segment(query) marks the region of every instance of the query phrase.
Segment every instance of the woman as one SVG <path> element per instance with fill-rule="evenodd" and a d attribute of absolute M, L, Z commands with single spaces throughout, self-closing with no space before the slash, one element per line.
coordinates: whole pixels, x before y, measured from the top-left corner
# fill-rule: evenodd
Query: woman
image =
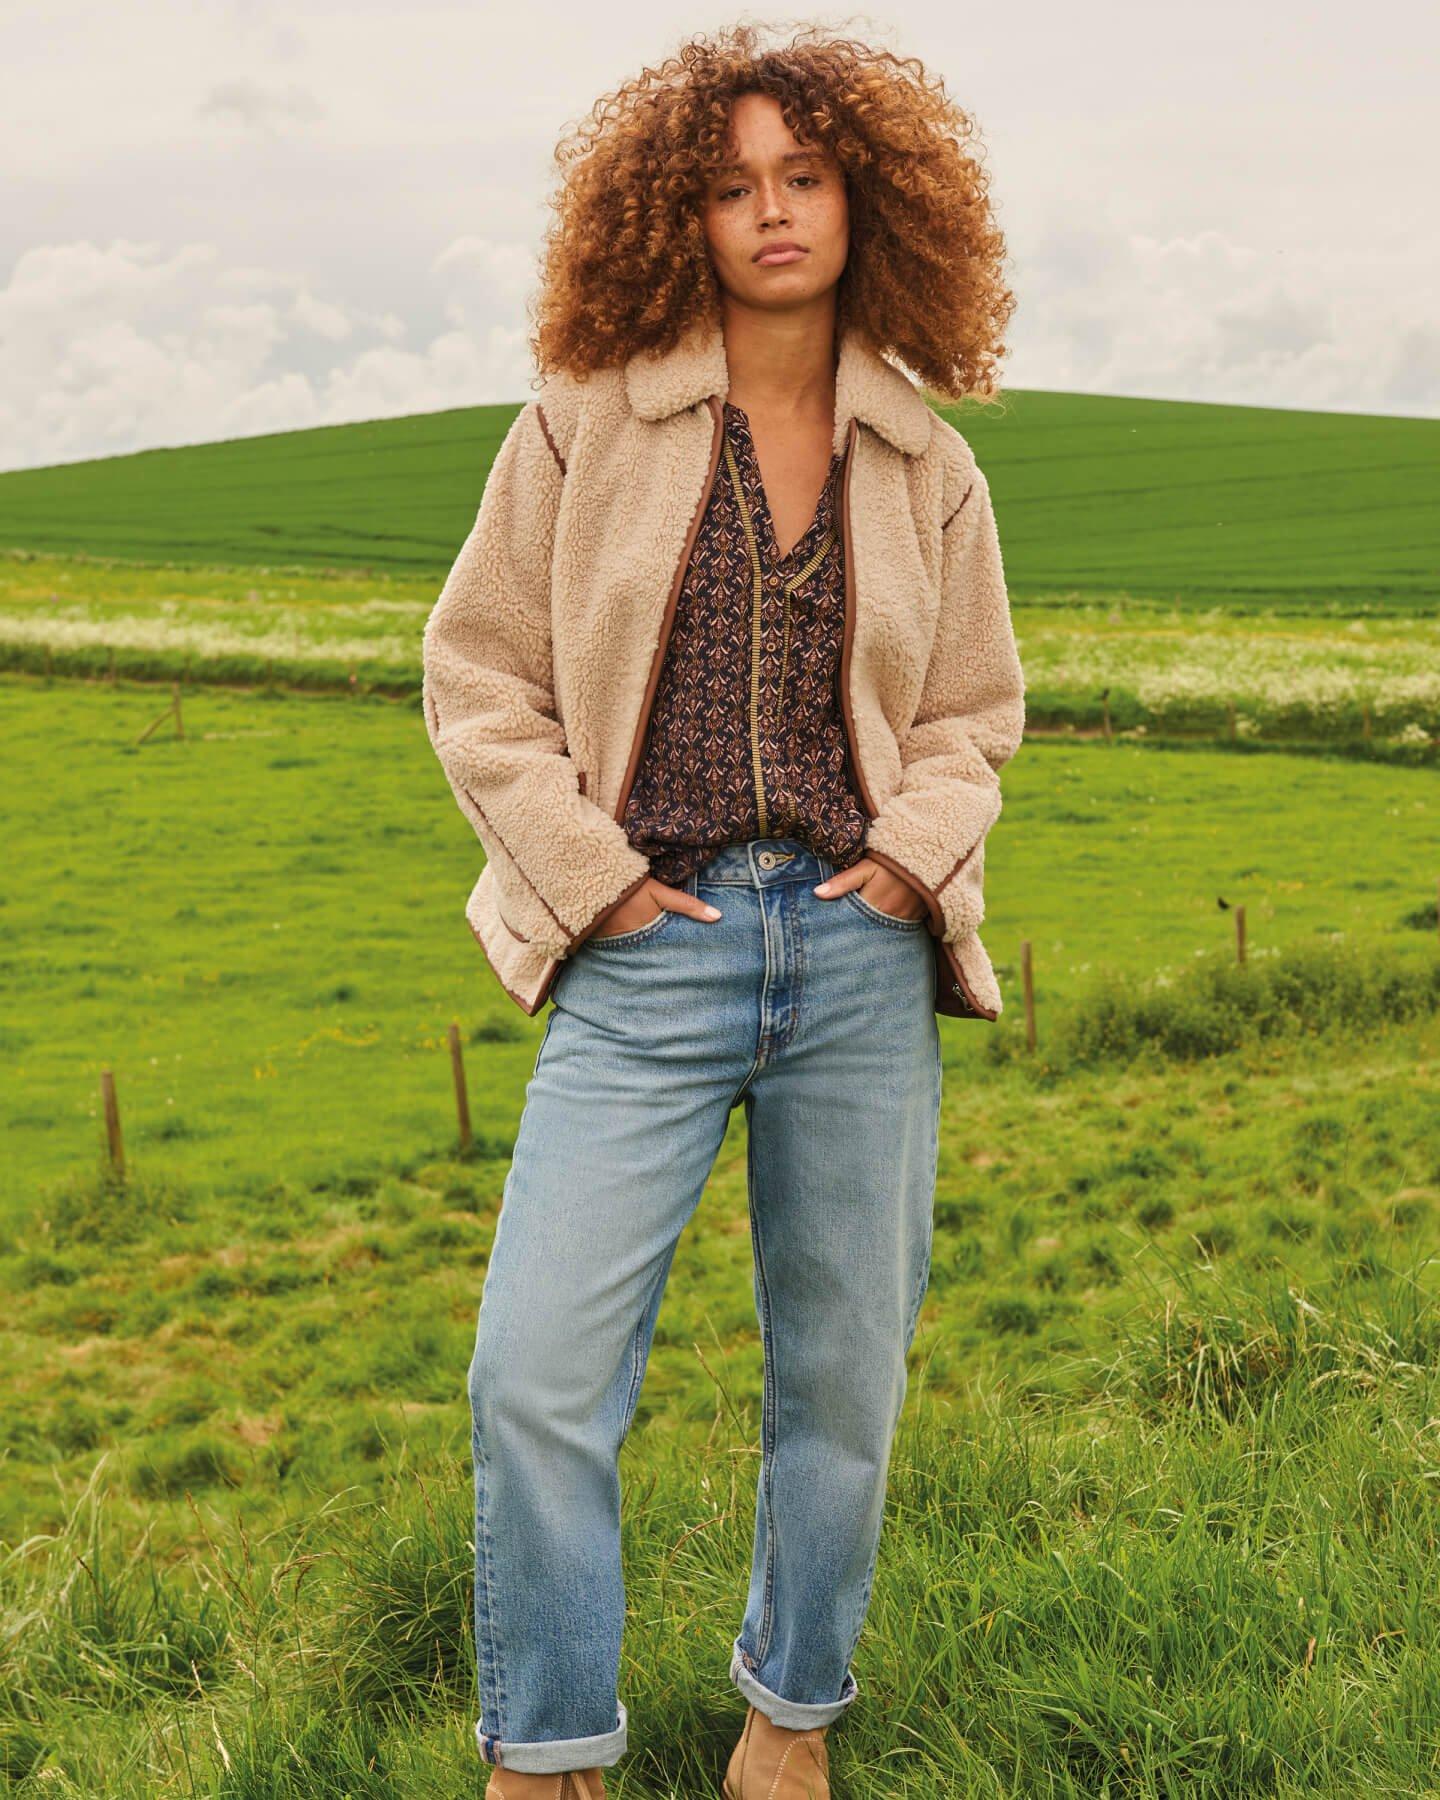
<path fill-rule="evenodd" d="M 476 1491 L 476 1642 L 488 1800 L 596 1800 L 628 1737 L 616 1686 L 623 1614 L 617 1457 L 633 1417 L 669 1265 L 737 1105 L 745 1106 L 755 1294 L 766 1367 L 752 1577 L 728 1672 L 749 1705 L 722 1784 L 728 1800 L 817 1800 L 829 1794 L 826 1729 L 858 1694 L 850 1666 L 874 1577 L 891 1443 L 928 1271 L 942 1069 L 936 1011 L 994 1019 L 1001 1000 L 981 942 L 983 841 L 1000 810 L 998 771 L 1021 741 L 1024 698 L 988 486 L 965 440 L 930 408 L 888 349 L 944 397 L 989 393 L 1012 298 L 999 279 L 1003 250 L 962 114 L 915 63 L 810 30 L 768 52 L 748 27 L 692 43 L 600 105 L 566 156 L 533 347 L 545 380 L 498 448 L 477 517 L 425 630 L 425 720 L 451 786 L 487 853 L 467 916 L 505 990 L 529 1014 L 552 1001 L 526 1098 L 483 1290 L 470 1382 Z"/>

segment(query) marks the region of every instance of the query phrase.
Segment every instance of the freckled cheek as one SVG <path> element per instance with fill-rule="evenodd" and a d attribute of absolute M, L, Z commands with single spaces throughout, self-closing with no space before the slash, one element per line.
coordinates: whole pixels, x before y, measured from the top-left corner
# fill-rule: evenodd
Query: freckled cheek
<path fill-rule="evenodd" d="M 741 233 L 732 227 L 727 229 L 724 224 L 707 222 L 706 237 L 711 258 L 723 272 L 737 272 L 749 264 L 750 258 L 744 247 Z"/>
<path fill-rule="evenodd" d="M 814 241 L 823 242 L 828 246 L 844 241 L 848 235 L 849 213 L 848 204 L 844 195 L 833 192 L 822 197 L 816 196 L 811 206 L 797 215 L 796 224 L 809 230 Z"/>
<path fill-rule="evenodd" d="M 848 253 L 848 221 L 844 212 L 829 211 L 815 220 L 810 241 L 815 245 L 824 261 L 835 264 L 837 268 L 843 266 Z"/>

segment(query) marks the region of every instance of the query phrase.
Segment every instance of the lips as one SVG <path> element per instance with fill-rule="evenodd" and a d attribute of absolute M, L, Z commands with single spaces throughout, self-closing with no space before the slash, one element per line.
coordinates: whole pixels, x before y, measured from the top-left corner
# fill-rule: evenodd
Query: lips
<path fill-rule="evenodd" d="M 808 253 L 804 247 L 792 242 L 787 241 L 768 245 L 752 259 L 757 265 L 766 266 L 780 265 L 796 261 Z"/>

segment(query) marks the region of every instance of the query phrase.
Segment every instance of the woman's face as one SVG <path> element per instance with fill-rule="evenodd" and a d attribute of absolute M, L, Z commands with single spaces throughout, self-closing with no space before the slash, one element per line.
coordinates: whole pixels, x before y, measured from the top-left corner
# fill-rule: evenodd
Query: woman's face
<path fill-rule="evenodd" d="M 769 95 L 750 93 L 737 98 L 731 112 L 730 163 L 707 184 L 703 216 L 708 249 L 721 290 L 739 303 L 765 309 L 784 309 L 810 302 L 836 284 L 845 266 L 849 244 L 848 207 L 843 172 L 823 149 L 797 141 L 783 120 L 779 103 Z M 779 252 L 780 245 L 794 246 L 790 252 Z"/>

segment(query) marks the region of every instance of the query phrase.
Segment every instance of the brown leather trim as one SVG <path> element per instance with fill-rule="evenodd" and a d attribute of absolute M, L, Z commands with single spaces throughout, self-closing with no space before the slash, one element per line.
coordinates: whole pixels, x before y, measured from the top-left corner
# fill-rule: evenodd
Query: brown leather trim
<path fill-rule="evenodd" d="M 942 524 L 941 529 L 942 533 L 964 507 L 974 487 L 973 481 L 957 506 Z"/>
<path fill-rule="evenodd" d="M 850 484 L 858 423 L 852 416 L 848 430 L 846 457 L 841 488 L 841 515 L 845 573 L 844 585 L 845 611 L 839 681 L 841 708 L 845 729 L 847 766 L 866 813 L 873 820 L 877 811 L 854 754 L 854 730 L 849 691 L 849 673 L 855 609 L 854 559 L 850 507 Z M 862 852 L 902 875 L 926 895 L 928 909 L 927 926 L 931 934 L 935 973 L 935 1010 L 950 1016 L 995 1020 L 999 1015 L 981 1007 L 973 996 L 956 956 L 943 937 L 944 917 L 937 895 L 907 869 L 866 845 Z M 945 879 L 949 880 L 965 860 L 963 856 Z"/>
<path fill-rule="evenodd" d="M 712 414 L 713 426 L 708 472 L 687 531 L 670 587 L 626 767 L 613 815 L 622 824 L 625 806 L 639 766 L 649 719 L 685 573 L 701 526 L 719 462 L 723 437 L 724 411 L 719 399 L 712 395 L 705 400 Z M 572 950 L 651 877 L 648 868 L 582 930 L 571 937 L 568 948 Z"/>
<path fill-rule="evenodd" d="M 489 954 L 479 933 L 467 916 L 467 923 L 491 970 L 507 995 L 528 1015 L 534 1016 L 548 991 L 548 984 L 533 1006 L 527 1004 L 523 998 L 505 983 Z"/>
<path fill-rule="evenodd" d="M 862 854 L 885 867 L 901 878 L 925 899 L 928 911 L 927 925 L 934 936 L 943 936 L 946 923 L 944 912 L 935 894 L 921 878 L 887 853 L 875 849 L 867 844 L 864 848 Z"/>
<path fill-rule="evenodd" d="M 491 832 L 517 871 L 530 887 L 560 929 L 568 935 L 570 928 L 556 914 L 532 879 L 528 875 L 501 835 L 496 829 L 469 789 L 462 786 L 462 790 L 485 824 L 487 830 Z"/>
<path fill-rule="evenodd" d="M 713 415 L 713 430 L 708 474 L 695 508 L 670 588 L 627 765 L 614 810 L 615 820 L 622 823 L 625 808 L 641 759 L 645 734 L 682 585 L 696 538 L 699 532 L 719 462 L 723 435 L 724 412 L 721 402 L 713 394 L 705 400 Z"/>
<path fill-rule="evenodd" d="M 499 904 L 497 895 L 496 902 L 496 912 L 503 929 L 516 941 L 527 944 L 533 941 L 517 931 L 508 923 Z"/>
<path fill-rule="evenodd" d="M 859 421 L 852 416 L 847 429 L 847 442 L 841 486 L 841 520 L 844 551 L 844 618 L 839 677 L 840 700 L 846 740 L 846 758 L 852 781 L 868 816 L 873 819 L 878 811 L 866 785 L 854 751 L 854 724 L 850 706 L 849 675 L 856 606 L 853 543 L 850 508 L 850 490 Z"/>
<path fill-rule="evenodd" d="M 946 885 L 952 879 L 974 854 L 983 839 L 978 841 L 959 857 L 951 869 L 938 885 L 937 892 Z"/>
<path fill-rule="evenodd" d="M 542 974 L 541 982 L 534 1007 L 524 1009 L 533 1013 L 539 1010 L 549 997 L 564 963 L 564 958 L 552 957 Z"/>
<path fill-rule="evenodd" d="M 650 877 L 649 868 L 626 887 L 620 895 L 594 916 L 588 924 L 570 939 L 567 949 L 571 951 L 581 942 L 592 934 L 596 927 L 638 890 Z"/>
<path fill-rule="evenodd" d="M 577 777 L 579 793 L 583 796 L 586 792 L 587 775 L 585 771 L 582 769 L 577 771 Z"/>
<path fill-rule="evenodd" d="M 562 475 L 566 474 L 566 464 L 559 452 L 549 428 L 542 406 L 536 401 L 536 416 L 547 443 Z"/>
<path fill-rule="evenodd" d="M 981 1007 L 969 986 L 953 948 L 943 940 L 937 939 L 935 943 L 937 982 L 936 1009 L 956 1017 L 974 1017 L 992 1022 L 998 1018 L 998 1012 Z"/>
<path fill-rule="evenodd" d="M 704 515 L 719 462 L 723 437 L 723 406 L 714 395 L 705 400 L 712 413 L 713 427 L 708 473 L 686 534 L 667 600 L 627 764 L 612 816 L 622 823 L 625 806 L 639 766 L 645 736 L 683 580 Z M 570 937 L 567 954 L 649 879 L 649 869 L 591 921 L 584 930 Z M 536 1007 L 543 1003 L 552 989 L 564 959 L 555 958 L 543 977 Z M 578 776 L 582 794 L 586 785 L 583 771 Z"/>

